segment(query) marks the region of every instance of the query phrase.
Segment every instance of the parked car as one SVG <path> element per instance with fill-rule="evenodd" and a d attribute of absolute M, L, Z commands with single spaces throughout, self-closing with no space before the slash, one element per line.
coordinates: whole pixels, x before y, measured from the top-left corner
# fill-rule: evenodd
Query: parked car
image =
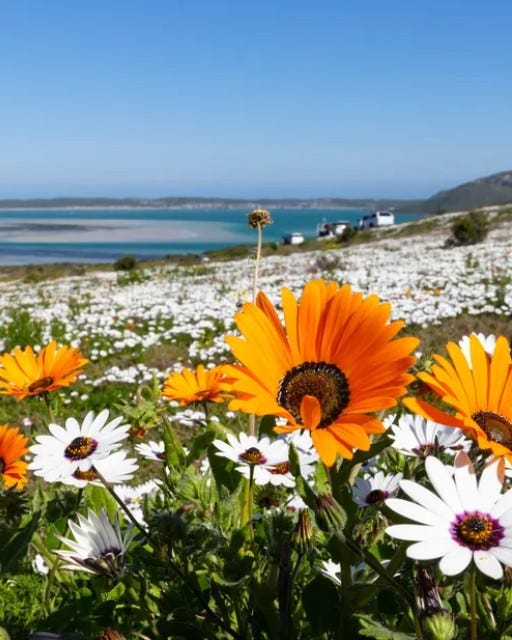
<path fill-rule="evenodd" d="M 293 245 L 300 245 L 304 243 L 305 239 L 303 234 L 299 232 L 292 232 L 294 233 L 290 233 L 283 236 L 283 242 L 284 244 Z"/>
<path fill-rule="evenodd" d="M 395 220 L 394 215 L 391 211 L 385 210 L 380 210 L 366 215 L 359 219 L 358 225 L 358 229 L 366 229 L 370 228 L 379 227 L 390 226 L 395 224 Z"/>

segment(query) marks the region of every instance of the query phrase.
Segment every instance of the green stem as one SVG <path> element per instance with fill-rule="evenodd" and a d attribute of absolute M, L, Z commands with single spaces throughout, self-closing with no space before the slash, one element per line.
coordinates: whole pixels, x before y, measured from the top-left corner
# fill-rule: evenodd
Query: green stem
<path fill-rule="evenodd" d="M 417 640 L 423 640 L 423 635 L 420 622 L 417 616 L 416 609 L 416 605 L 413 594 L 411 593 L 388 573 L 378 560 L 367 550 L 359 546 L 355 541 L 343 534 L 338 533 L 334 536 L 353 553 L 362 560 L 376 572 L 381 577 L 384 582 L 398 593 L 410 608 L 413 618 Z"/>
<path fill-rule="evenodd" d="M 257 241 L 257 251 L 255 261 L 255 265 L 253 281 L 253 302 L 257 302 L 256 301 L 258 290 L 259 265 L 261 259 L 262 237 L 262 228 L 261 224 L 257 224 L 257 232 L 258 236 Z"/>
<path fill-rule="evenodd" d="M 471 571 L 470 580 L 470 640 L 477 640 L 477 608 L 476 585 L 476 566 L 473 564 Z"/>
<path fill-rule="evenodd" d="M 148 537 L 149 531 L 142 525 L 136 519 L 126 504 L 119 497 L 116 493 L 113 487 L 101 474 L 96 467 L 93 467 L 95 473 L 98 478 L 109 492 L 137 529 L 142 533 L 144 537 Z"/>

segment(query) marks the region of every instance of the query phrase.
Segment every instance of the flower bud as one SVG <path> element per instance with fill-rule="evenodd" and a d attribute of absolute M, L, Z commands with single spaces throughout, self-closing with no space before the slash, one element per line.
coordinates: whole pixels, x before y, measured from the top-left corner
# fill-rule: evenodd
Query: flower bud
<path fill-rule="evenodd" d="M 318 526 L 325 532 L 333 532 L 342 530 L 346 521 L 346 515 L 340 504 L 329 494 L 319 494 L 316 499 L 316 504 L 315 515 Z"/>
<path fill-rule="evenodd" d="M 313 531 L 310 514 L 308 509 L 301 509 L 299 512 L 298 521 L 292 535 L 292 545 L 298 553 L 302 554 L 307 553 L 313 549 L 313 540 L 314 536 Z"/>
<path fill-rule="evenodd" d="M 445 612 L 440 612 L 425 618 L 424 621 L 424 625 L 431 635 L 433 640 L 452 640 L 456 637 L 457 629 L 452 616 Z"/>

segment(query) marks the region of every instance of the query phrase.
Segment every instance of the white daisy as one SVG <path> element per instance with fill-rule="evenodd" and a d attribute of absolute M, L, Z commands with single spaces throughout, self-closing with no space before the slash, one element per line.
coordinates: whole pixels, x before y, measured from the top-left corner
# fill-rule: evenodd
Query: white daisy
<path fill-rule="evenodd" d="M 494 353 L 496 341 L 496 336 L 492 334 L 487 336 L 481 333 L 473 333 L 471 335 L 476 336 L 484 348 L 485 352 L 491 357 Z M 470 367 L 472 366 L 472 362 L 470 348 L 470 336 L 465 334 L 458 343 Z"/>
<path fill-rule="evenodd" d="M 84 471 L 78 468 L 70 475 L 61 477 L 60 481 L 65 484 L 79 487 L 83 487 L 89 484 L 103 486 L 103 481 L 99 479 L 98 472 L 104 480 L 110 484 L 114 485 L 118 485 L 132 479 L 135 472 L 139 468 L 135 458 L 127 458 L 125 450 L 115 451 L 105 458 L 94 461 L 94 466 Z"/>
<path fill-rule="evenodd" d="M 140 485 L 136 486 L 121 485 L 116 488 L 116 492 L 119 497 L 129 509 L 132 514 L 137 521 L 142 524 L 145 524 L 143 507 L 146 498 L 160 490 L 159 485 L 154 480 L 150 480 Z"/>
<path fill-rule="evenodd" d="M 436 493 L 411 480 L 401 480 L 400 487 L 413 501 L 391 498 L 386 501 L 387 507 L 418 524 L 394 524 L 385 530 L 390 535 L 401 540 L 416 541 L 407 548 L 407 556 L 417 560 L 427 560 L 441 558 L 439 565 L 441 572 L 447 575 L 458 575 L 473 561 L 478 569 L 487 576 L 498 579 L 504 574 L 501 564 L 512 566 L 512 490 L 502 493 L 504 477 L 504 464 L 497 458 L 484 468 L 478 484 L 472 462 L 465 452 L 459 452 L 455 459 L 453 477 L 451 472 L 440 460 L 429 456 L 425 462 L 425 468 L 429 479 Z"/>
<path fill-rule="evenodd" d="M 98 516 L 89 508 L 87 519 L 78 513 L 78 524 L 69 519 L 68 525 L 75 540 L 57 536 L 71 550 L 55 550 L 54 552 L 66 561 L 62 568 L 73 570 L 80 570 L 90 573 L 108 576 L 117 580 L 124 571 L 124 553 L 135 534 L 130 525 L 123 538 L 116 514 L 113 525 L 110 521 L 105 510 L 102 507 Z"/>
<path fill-rule="evenodd" d="M 396 494 L 402 477 L 402 473 L 384 475 L 383 471 L 377 471 L 374 475 L 366 474 L 362 477 L 356 477 L 353 487 L 353 500 L 360 506 L 364 507 L 382 502 L 388 498 Z"/>
<path fill-rule="evenodd" d="M 109 414 L 108 410 L 104 410 L 95 417 L 93 411 L 86 414 L 81 426 L 75 418 L 68 418 L 64 427 L 51 423 L 49 427 L 50 435 L 41 435 L 36 438 L 37 444 L 33 445 L 28 449 L 35 455 L 29 467 L 36 475 L 41 476 L 48 482 L 59 481 L 72 475 L 75 471 L 86 472 L 90 470 L 93 465 L 109 456 L 112 452 L 120 447 L 120 441 L 127 438 L 130 426 L 123 423 L 122 416 L 107 423 Z"/>
<path fill-rule="evenodd" d="M 460 429 L 439 424 L 417 415 L 404 414 L 400 417 L 398 424 L 394 424 L 395 415 L 384 419 L 385 426 L 391 429 L 390 437 L 394 439 L 390 446 L 405 455 L 424 458 L 430 455 L 442 452 L 454 454 L 460 450 L 469 451 L 472 444 Z"/>
<path fill-rule="evenodd" d="M 135 450 L 142 456 L 147 459 L 157 461 L 163 461 L 165 457 L 165 446 L 163 441 L 155 442 L 157 441 L 149 441 L 146 443 L 140 443 L 135 445 Z"/>
<path fill-rule="evenodd" d="M 288 445 L 282 438 L 272 441 L 266 436 L 259 439 L 255 436 L 250 436 L 244 433 L 240 433 L 237 438 L 231 434 L 227 434 L 228 443 L 218 440 L 213 440 L 213 445 L 219 450 L 216 454 L 238 463 L 236 470 L 248 479 L 252 473 L 255 484 L 260 485 L 271 483 L 272 474 L 267 468 L 279 465 L 288 460 Z"/>

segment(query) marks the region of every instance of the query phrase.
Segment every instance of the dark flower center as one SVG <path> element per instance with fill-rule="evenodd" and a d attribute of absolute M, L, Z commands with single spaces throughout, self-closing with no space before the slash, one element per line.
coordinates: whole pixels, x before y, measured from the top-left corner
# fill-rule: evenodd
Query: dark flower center
<path fill-rule="evenodd" d="M 65 450 L 65 455 L 68 459 L 73 461 L 85 459 L 91 455 L 96 449 L 98 444 L 96 440 L 86 436 L 81 436 L 74 439 Z"/>
<path fill-rule="evenodd" d="M 460 544 L 473 550 L 487 550 L 498 545 L 500 541 L 504 536 L 504 527 L 495 519 L 490 516 L 479 511 L 467 512 L 457 516 L 455 520 L 451 525 L 450 530 L 453 538 Z"/>
<path fill-rule="evenodd" d="M 88 469 L 90 470 L 83 471 L 79 469 L 76 469 L 72 475 L 74 478 L 80 480 L 93 481 L 98 479 L 98 477 L 93 469 Z"/>
<path fill-rule="evenodd" d="M 289 472 L 290 470 L 290 463 L 287 461 L 284 462 L 279 464 L 273 465 L 267 469 L 271 472 L 271 474 L 279 475 L 283 475 Z"/>
<path fill-rule="evenodd" d="M 366 496 L 365 501 L 368 504 L 376 504 L 383 501 L 388 497 L 388 493 L 382 490 L 378 489 L 374 489 Z"/>
<path fill-rule="evenodd" d="M 4 473 L 6 466 L 4 459 L 0 457 L 0 475 Z"/>
<path fill-rule="evenodd" d="M 334 421 L 349 404 L 350 396 L 348 381 L 345 375 L 336 365 L 324 362 L 304 362 L 288 371 L 280 381 L 277 397 L 277 402 L 290 413 L 298 424 L 302 424 L 302 418 L 300 412 L 302 399 L 307 395 L 315 397 L 320 405 L 322 418 L 317 428 L 326 428 Z"/>
<path fill-rule="evenodd" d="M 54 381 L 52 377 L 44 377 L 31 383 L 28 387 L 28 391 L 35 394 L 42 393 L 46 391 L 53 383 Z"/>
<path fill-rule="evenodd" d="M 512 445 L 512 424 L 505 416 L 488 411 L 478 411 L 472 415 L 472 418 L 485 433 L 490 440 L 498 443 L 510 448 Z"/>
<path fill-rule="evenodd" d="M 267 460 L 260 451 L 260 450 L 255 447 L 251 447 L 239 455 L 239 459 L 246 463 L 253 464 L 263 464 Z"/>

